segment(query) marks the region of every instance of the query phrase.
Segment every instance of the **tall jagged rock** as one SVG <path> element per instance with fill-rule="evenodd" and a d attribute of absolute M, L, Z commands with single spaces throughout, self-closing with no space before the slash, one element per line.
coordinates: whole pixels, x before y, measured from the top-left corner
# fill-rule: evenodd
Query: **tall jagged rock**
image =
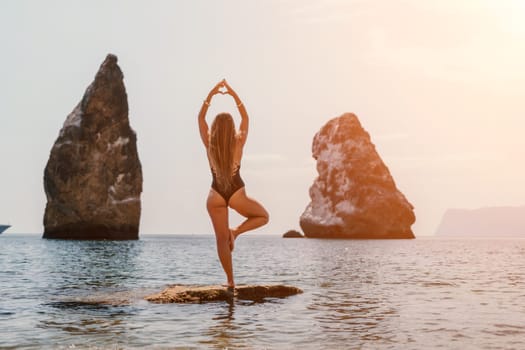
<path fill-rule="evenodd" d="M 411 226 L 415 221 L 413 207 L 397 188 L 389 171 L 379 156 L 367 133 L 362 127 L 355 114 L 348 113 L 331 120 L 315 135 L 312 148 L 313 156 L 317 161 L 317 168 L 319 175 L 310 189 L 311 201 L 300 218 L 301 228 L 307 237 L 324 238 L 387 239 L 392 238 L 414 238 Z"/>
<path fill-rule="evenodd" d="M 82 99 L 67 118 L 52 149 L 44 173 L 44 185 L 47 201 L 44 217 L 44 238 L 77 239 L 138 239 L 141 205 L 140 197 L 142 190 L 142 170 L 137 151 L 137 142 L 136 135 L 129 125 L 127 96 L 123 80 L 123 74 L 118 65 L 116 56 L 109 54 L 103 62 L 92 83 L 87 89 Z"/>

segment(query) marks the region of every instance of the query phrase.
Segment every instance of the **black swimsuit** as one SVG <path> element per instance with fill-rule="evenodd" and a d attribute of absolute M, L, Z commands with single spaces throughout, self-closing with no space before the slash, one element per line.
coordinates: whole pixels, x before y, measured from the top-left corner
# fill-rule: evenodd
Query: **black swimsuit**
<path fill-rule="evenodd" d="M 240 165 L 235 172 L 232 177 L 232 183 L 229 191 L 224 190 L 220 189 L 217 181 L 216 176 L 212 168 L 212 173 L 213 181 L 211 186 L 213 190 L 214 190 L 223 197 L 228 205 L 230 199 L 232 195 L 240 189 L 244 187 L 245 185 L 240 175 Z"/>

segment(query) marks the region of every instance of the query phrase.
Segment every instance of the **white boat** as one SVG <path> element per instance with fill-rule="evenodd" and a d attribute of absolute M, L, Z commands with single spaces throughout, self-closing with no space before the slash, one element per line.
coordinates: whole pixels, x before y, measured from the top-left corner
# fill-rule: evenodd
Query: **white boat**
<path fill-rule="evenodd" d="M 10 227 L 12 226 L 8 225 L 0 225 L 0 234 L 2 233 Z"/>

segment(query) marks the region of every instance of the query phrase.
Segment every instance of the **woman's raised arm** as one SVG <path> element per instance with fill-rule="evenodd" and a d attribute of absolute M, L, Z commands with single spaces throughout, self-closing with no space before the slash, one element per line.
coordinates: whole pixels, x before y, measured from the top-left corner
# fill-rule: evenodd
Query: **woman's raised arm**
<path fill-rule="evenodd" d="M 224 86 L 224 79 L 214 86 L 210 92 L 205 100 L 204 100 L 198 116 L 199 129 L 201 138 L 203 143 L 206 148 L 208 148 L 209 140 L 209 129 L 208 125 L 206 121 L 206 115 L 207 111 L 212 99 L 215 94 L 220 93 L 220 89 Z"/>

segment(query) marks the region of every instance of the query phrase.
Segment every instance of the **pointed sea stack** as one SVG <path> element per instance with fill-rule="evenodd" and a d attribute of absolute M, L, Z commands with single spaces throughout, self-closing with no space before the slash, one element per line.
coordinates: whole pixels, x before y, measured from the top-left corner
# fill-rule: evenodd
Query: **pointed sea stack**
<path fill-rule="evenodd" d="M 102 64 L 93 81 L 86 91 L 82 99 L 67 118 L 52 149 L 44 173 L 44 185 L 47 201 L 44 218 L 44 238 L 69 239 L 102 239 L 121 240 L 138 239 L 138 235 L 141 209 L 142 170 L 137 151 L 136 135 L 129 125 L 127 96 L 123 80 L 123 74 L 118 65 L 116 56 L 109 54 Z"/>
<path fill-rule="evenodd" d="M 319 175 L 310 189 L 311 201 L 300 218 L 300 225 L 306 237 L 319 238 L 382 239 L 397 239 L 414 238 L 411 226 L 415 221 L 413 207 L 397 188 L 391 175 L 371 142 L 369 134 L 363 129 L 357 117 L 350 112 L 339 117 L 332 119 L 315 135 L 312 148 L 313 156 L 317 161 L 317 168 Z"/>

